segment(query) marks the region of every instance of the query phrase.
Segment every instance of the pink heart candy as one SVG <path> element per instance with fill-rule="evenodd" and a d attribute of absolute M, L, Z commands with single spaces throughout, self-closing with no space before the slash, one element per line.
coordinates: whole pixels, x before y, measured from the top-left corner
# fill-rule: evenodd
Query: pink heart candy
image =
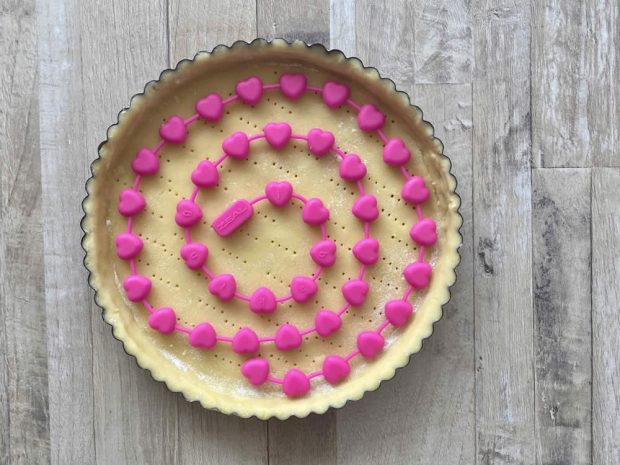
<path fill-rule="evenodd" d="M 339 166 L 339 173 L 342 178 L 348 181 L 356 181 L 361 180 L 365 176 L 367 172 L 367 168 L 361 160 L 359 156 L 355 154 L 349 154 L 343 158 Z"/>
<path fill-rule="evenodd" d="M 377 219 L 379 215 L 379 211 L 377 207 L 377 200 L 375 196 L 369 194 L 365 194 L 358 198 L 355 202 L 352 208 L 352 211 L 355 216 L 361 220 L 367 222 L 373 221 Z"/>
<path fill-rule="evenodd" d="M 317 156 L 322 156 L 329 152 L 332 148 L 334 144 L 335 140 L 334 136 L 331 132 L 322 130 L 318 128 L 315 128 L 310 130 L 307 136 L 309 151 L 313 154 Z"/>
<path fill-rule="evenodd" d="M 187 135 L 187 128 L 185 125 L 184 120 L 180 117 L 175 115 L 175 116 L 170 117 L 168 121 L 161 125 L 159 131 L 161 138 L 168 142 L 172 143 L 177 144 L 183 143 L 186 139 Z"/>
<path fill-rule="evenodd" d="M 279 81 L 281 92 L 287 97 L 294 100 L 297 99 L 303 95 L 306 89 L 307 84 L 307 80 L 305 75 L 301 73 L 285 73 L 280 77 Z"/>
<path fill-rule="evenodd" d="M 358 125 L 363 131 L 370 132 L 380 129 L 384 125 L 385 121 L 385 117 L 378 109 L 375 105 L 371 104 L 364 104 L 361 108 L 358 114 Z"/>
<path fill-rule="evenodd" d="M 342 322 L 341 317 L 337 313 L 327 310 L 323 309 L 316 313 L 315 320 L 315 326 L 318 334 L 323 337 L 327 337 L 337 331 L 341 328 Z"/>
<path fill-rule="evenodd" d="M 189 341 L 190 345 L 196 348 L 209 349 L 215 346 L 217 341 L 217 338 L 215 330 L 211 324 L 206 322 L 198 325 L 192 329 L 189 335 Z"/>
<path fill-rule="evenodd" d="M 189 268 L 194 270 L 201 269 L 207 261 L 208 255 L 208 249 L 206 245 L 199 243 L 188 243 L 182 247 L 180 253 L 186 264 Z"/>
<path fill-rule="evenodd" d="M 123 286 L 126 292 L 128 299 L 135 302 L 143 301 L 147 297 L 150 292 L 152 285 L 151 281 L 148 277 L 141 275 L 130 275 L 123 280 Z"/>
<path fill-rule="evenodd" d="M 367 295 L 369 290 L 369 286 L 367 282 L 363 280 L 359 279 L 350 280 L 343 284 L 342 289 L 342 293 L 345 299 L 350 305 L 355 306 L 359 306 L 363 304 Z"/>
<path fill-rule="evenodd" d="M 269 365 L 268 360 L 260 357 L 250 359 L 244 362 L 241 367 L 241 371 L 243 375 L 252 385 L 258 386 L 266 382 L 269 374 Z"/>
<path fill-rule="evenodd" d="M 293 192 L 293 187 L 290 182 L 284 181 L 279 182 L 275 181 L 268 183 L 265 188 L 265 194 L 270 203 L 277 207 L 283 207 L 291 200 Z"/>
<path fill-rule="evenodd" d="M 300 397 L 308 393 L 310 389 L 310 382 L 307 376 L 300 370 L 295 368 L 290 370 L 285 374 L 282 385 L 283 391 L 288 397 Z"/>
<path fill-rule="evenodd" d="M 317 292 L 318 288 L 314 280 L 308 277 L 304 276 L 295 276 L 292 280 L 290 286 L 292 298 L 299 303 L 304 303 L 311 299 Z"/>
<path fill-rule="evenodd" d="M 174 331 L 176 324 L 176 316 L 175 311 L 171 308 L 165 307 L 156 310 L 149 316 L 148 321 L 150 327 L 158 331 L 162 334 L 166 335 L 171 333 Z"/>
<path fill-rule="evenodd" d="M 406 163 L 410 160 L 411 154 L 409 150 L 406 146 L 403 140 L 399 138 L 395 138 L 389 140 L 385 145 L 383 151 L 383 159 L 385 163 L 391 165 L 398 166 L 402 165 Z"/>
<path fill-rule="evenodd" d="M 273 122 L 267 124 L 263 129 L 264 134 L 267 141 L 271 146 L 277 149 L 283 148 L 289 141 L 291 137 L 292 131 L 290 124 L 283 122 Z"/>
<path fill-rule="evenodd" d="M 399 300 L 392 300 L 387 302 L 385 306 L 385 314 L 387 319 L 392 325 L 396 327 L 400 327 L 407 323 L 409 318 L 413 312 L 413 308 L 411 304 L 407 301 Z"/>
<path fill-rule="evenodd" d="M 275 296 L 271 290 L 265 287 L 260 287 L 254 292 L 250 298 L 249 306 L 252 311 L 256 313 L 272 313 L 276 308 L 277 304 Z"/>
<path fill-rule="evenodd" d="M 410 235 L 412 239 L 422 246 L 431 246 L 435 244 L 437 240 L 436 223 L 432 218 L 424 218 L 413 225 L 410 231 Z"/>
<path fill-rule="evenodd" d="M 334 81 L 326 81 L 323 87 L 323 99 L 326 105 L 331 108 L 335 108 L 345 103 L 348 99 L 350 95 L 350 90 L 348 86 Z"/>
<path fill-rule="evenodd" d="M 302 343 L 302 339 L 301 335 L 299 331 L 296 327 L 288 323 L 281 326 L 276 333 L 275 338 L 275 344 L 278 349 L 283 351 L 295 349 L 299 347 Z"/>
<path fill-rule="evenodd" d="M 223 274 L 215 276 L 209 283 L 208 286 L 208 290 L 214 295 L 220 299 L 220 300 L 227 301 L 231 300 L 234 296 L 236 292 L 236 281 L 233 275 L 229 274 Z"/>
<path fill-rule="evenodd" d="M 403 273 L 407 281 L 413 288 L 418 289 L 423 289 L 427 287 L 429 283 L 432 273 L 432 269 L 429 263 L 423 262 L 415 262 L 408 265 L 405 269 Z"/>
<path fill-rule="evenodd" d="M 327 221 L 330 215 L 329 210 L 325 207 L 320 199 L 316 198 L 312 198 L 307 201 L 302 210 L 302 218 L 305 223 L 312 225 L 320 225 Z"/>
<path fill-rule="evenodd" d="M 125 232 L 117 235 L 115 241 L 117 252 L 117 254 L 121 259 L 128 260 L 135 258 L 143 249 L 143 243 L 142 239 L 138 236 L 131 233 Z"/>
<path fill-rule="evenodd" d="M 243 327 L 237 332 L 233 338 L 232 343 L 232 347 L 235 352 L 239 354 L 250 354 L 254 353 L 258 351 L 260 347 L 260 343 L 257 334 L 251 329 L 247 327 Z"/>
<path fill-rule="evenodd" d="M 212 122 L 219 121 L 223 115 L 224 109 L 222 98 L 216 93 L 210 93 L 210 94 L 196 102 L 195 108 L 200 117 L 207 121 Z"/>
<path fill-rule="evenodd" d="M 357 339 L 357 345 L 359 350 L 363 357 L 370 359 L 376 357 L 382 350 L 384 346 L 385 341 L 382 335 L 376 332 L 372 331 L 364 331 L 359 333 Z"/>
<path fill-rule="evenodd" d="M 133 171 L 137 174 L 145 176 L 148 175 L 152 175 L 158 172 L 160 167 L 160 162 L 158 157 L 155 152 L 148 148 L 141 148 L 137 153 L 134 159 L 131 164 Z"/>
<path fill-rule="evenodd" d="M 377 262 L 379 258 L 379 242 L 375 239 L 369 237 L 361 240 L 356 243 L 352 250 L 354 256 L 363 264 L 367 265 L 371 265 Z"/>
<path fill-rule="evenodd" d="M 119 198 L 118 210 L 124 217 L 129 217 L 137 214 L 144 210 L 146 203 L 144 198 L 140 192 L 130 188 L 126 188 L 120 191 Z"/>
<path fill-rule="evenodd" d="M 216 166 L 211 162 L 207 160 L 202 160 L 198 165 L 191 175 L 192 182 L 198 187 L 207 188 L 217 186 L 219 182 L 219 173 Z"/>
<path fill-rule="evenodd" d="M 350 366 L 347 360 L 341 357 L 333 355 L 328 355 L 324 360 L 322 369 L 324 378 L 331 384 L 337 384 L 346 378 L 347 378 L 350 373 Z"/>
<path fill-rule="evenodd" d="M 333 241 L 326 239 L 318 242 L 311 248 L 310 253 L 312 259 L 319 265 L 323 267 L 330 267 L 335 263 L 336 259 L 336 245 Z"/>
<path fill-rule="evenodd" d="M 239 131 L 234 133 L 223 141 L 222 146 L 225 153 L 231 157 L 238 160 L 243 160 L 247 158 L 249 153 L 249 141 L 248 136 L 243 132 Z"/>
<path fill-rule="evenodd" d="M 203 215 L 200 207 L 192 201 L 183 199 L 177 204 L 176 211 L 175 220 L 178 225 L 182 227 L 190 227 L 196 224 L 201 220 Z"/>
<path fill-rule="evenodd" d="M 427 187 L 423 178 L 419 176 L 414 176 L 409 179 L 406 182 L 403 186 L 401 193 L 404 200 L 411 203 L 416 204 L 420 204 L 425 202 L 429 197 L 430 193 Z"/>
<path fill-rule="evenodd" d="M 256 76 L 253 76 L 237 83 L 235 89 L 236 93 L 239 97 L 242 102 L 251 105 L 256 105 L 260 100 L 262 96 L 263 92 L 263 84 L 260 78 Z"/>

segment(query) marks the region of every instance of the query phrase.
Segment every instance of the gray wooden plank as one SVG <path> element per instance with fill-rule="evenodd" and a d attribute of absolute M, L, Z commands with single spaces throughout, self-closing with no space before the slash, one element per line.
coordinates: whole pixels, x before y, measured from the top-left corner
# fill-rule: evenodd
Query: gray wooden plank
<path fill-rule="evenodd" d="M 242 419 L 235 416 L 226 416 L 219 413 L 203 409 L 198 403 L 189 403 L 178 396 L 178 433 L 179 439 L 178 462 L 182 464 L 209 463 L 225 463 L 264 464 L 268 463 L 267 423 L 254 419 Z M 214 1 L 186 1 L 170 0 L 169 5 L 169 30 L 171 58 L 172 65 L 182 58 L 191 57 L 199 50 L 209 50 L 221 43 L 229 45 L 239 39 L 250 40 L 256 35 L 256 6 L 254 1 L 240 0 L 224 4 Z M 204 28 L 204 18 L 208 18 L 208 28 Z"/>
<path fill-rule="evenodd" d="M 396 0 L 388 2 L 372 2 L 360 0 L 356 2 L 356 23 L 357 37 L 356 41 L 358 57 L 368 66 L 373 66 L 378 68 L 384 76 L 389 77 L 402 86 L 414 85 L 415 65 L 414 3 L 406 0 Z"/>
<path fill-rule="evenodd" d="M 40 85 L 39 90 L 42 200 L 45 271 L 45 299 L 48 334 L 48 369 L 51 463 L 56 464 L 78 463 L 90 464 L 95 462 L 93 407 L 91 308 L 92 296 L 88 289 L 84 270 L 81 265 L 82 255 L 79 245 L 82 234 L 78 224 L 82 213 L 79 200 L 84 196 L 84 186 L 75 179 L 86 179 L 87 165 L 82 148 L 84 133 L 82 118 L 83 110 L 79 97 L 82 91 L 79 20 L 74 4 L 57 1 L 37 1 L 38 36 Z"/>
<path fill-rule="evenodd" d="M 429 85 L 416 85 L 412 92 L 412 101 L 424 109 L 424 117 L 433 123 L 437 136 L 444 142 L 446 154 L 452 158 L 454 174 L 458 177 L 458 192 L 462 200 L 461 212 L 464 222 L 461 232 L 464 238 L 457 282 L 453 288 L 451 301 L 444 307 L 444 318 L 436 324 L 434 334 L 425 343 L 422 351 L 412 357 L 410 365 L 399 371 L 394 379 L 382 386 L 378 392 L 367 394 L 363 400 L 348 406 L 338 413 L 338 462 L 343 464 L 370 463 L 400 464 L 405 463 L 474 463 L 474 402 L 473 292 L 472 283 L 473 254 L 472 249 L 472 128 L 471 85 Z"/>
<path fill-rule="evenodd" d="M 314 2 L 305 2 L 301 0 L 257 0 L 257 35 L 265 39 L 282 38 L 289 40 L 301 40 L 309 44 L 318 43 L 329 45 L 329 0 L 321 0 Z"/>
<path fill-rule="evenodd" d="M 43 244 L 41 212 L 41 187 L 40 182 L 38 81 L 35 1 L 6 1 L 0 13 L 0 63 L 0 462 L 13 465 L 49 463 L 49 443 L 46 324 L 44 302 Z"/>
<path fill-rule="evenodd" d="M 535 327 L 536 457 L 539 464 L 557 463 L 588 464 L 591 460 L 591 348 L 590 227 L 591 221 L 590 196 L 590 169 L 538 169 L 533 171 L 532 213 Z"/>
<path fill-rule="evenodd" d="M 355 29 L 356 19 L 356 4 L 355 0 L 330 0 L 330 23 L 329 27 L 330 37 L 329 47 L 339 49 L 344 52 L 346 56 L 351 56 L 355 55 L 356 45 L 356 33 Z"/>
<path fill-rule="evenodd" d="M 483 464 L 535 463 L 534 419 L 532 267 L 531 262 L 531 184 L 530 161 L 531 147 L 529 63 L 530 2 L 498 2 L 477 1 L 472 4 L 474 49 L 473 122 L 475 128 L 473 142 L 473 188 L 475 261 L 474 280 L 476 374 L 476 462 Z"/>
<path fill-rule="evenodd" d="M 472 33 L 471 2 L 467 0 L 415 0 L 414 17 L 415 24 L 414 31 L 414 37 L 415 79 L 416 83 L 470 83 L 471 79 L 473 55 L 472 42 Z"/>
<path fill-rule="evenodd" d="M 620 201 L 620 169 L 598 169 L 593 169 L 592 184 L 592 331 L 593 341 L 592 414 L 593 428 L 592 436 L 593 465 L 610 465 L 620 463 L 620 360 L 617 355 L 620 351 L 620 279 Z"/>
<path fill-rule="evenodd" d="M 252 41 L 256 36 L 256 0 L 237 0 L 224 2 L 192 0 L 187 1 L 169 0 L 169 40 L 170 62 L 173 67 L 179 60 L 186 58 L 192 58 L 198 51 L 209 50 L 220 44 L 230 45 L 238 40 Z M 208 27 L 204 27 L 206 20 Z"/>

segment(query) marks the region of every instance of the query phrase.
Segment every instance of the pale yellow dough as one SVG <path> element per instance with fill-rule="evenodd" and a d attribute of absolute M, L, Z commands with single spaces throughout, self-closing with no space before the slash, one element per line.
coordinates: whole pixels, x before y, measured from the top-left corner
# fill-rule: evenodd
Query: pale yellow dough
<path fill-rule="evenodd" d="M 459 198 L 454 194 L 455 184 L 440 143 L 432 137 L 432 127 L 421 120 L 421 111 L 409 105 L 406 95 L 396 92 L 391 81 L 381 80 L 374 69 L 364 69 L 359 61 L 317 46 L 309 48 L 300 43 L 254 41 L 251 45 L 240 43 L 198 55 L 147 86 L 144 94 L 133 98 L 129 109 L 122 113 L 118 125 L 111 127 L 87 186 L 89 195 L 84 205 L 86 263 L 105 318 L 130 354 L 157 379 L 165 381 L 170 389 L 183 392 L 187 398 L 224 412 L 259 418 L 301 416 L 339 406 L 392 377 L 396 368 L 406 364 L 411 353 L 419 351 L 423 339 L 432 333 L 432 323 L 441 317 L 441 305 L 449 299 L 448 288 L 454 281 L 460 241 Z M 193 115 L 195 101 L 212 91 L 228 97 L 237 82 L 255 73 L 266 83 L 277 82 L 279 74 L 289 71 L 303 71 L 312 85 L 320 86 L 329 78 L 350 84 L 354 101 L 375 103 L 387 116 L 386 135 L 405 139 L 413 154 L 408 170 L 425 178 L 432 194 L 423 211 L 437 221 L 440 240 L 426 255 L 434 269 L 429 291 L 411 295 L 417 314 L 404 329 L 386 329 L 386 351 L 372 363 L 355 357 L 349 379 L 335 388 L 320 378 L 313 380 L 311 393 L 303 399 L 287 399 L 276 384 L 252 387 L 239 373 L 244 358 L 232 352 L 229 344 L 221 344 L 209 352 L 192 348 L 183 333 L 163 337 L 148 327 L 146 309 L 127 300 L 120 282 L 128 273 L 128 265 L 115 256 L 114 236 L 126 228 L 126 221 L 117 211 L 118 192 L 132 183 L 134 175 L 129 165 L 138 148 L 158 143 L 158 126 L 173 113 L 186 117 Z M 220 239 L 209 226 L 212 220 L 232 200 L 260 195 L 269 180 L 289 180 L 304 197 L 321 197 L 332 213 L 326 229 L 338 246 L 337 264 L 321 276 L 316 300 L 305 304 L 281 304 L 272 316 L 254 315 L 243 301 L 223 303 L 209 293 L 204 275 L 189 270 L 179 256 L 183 232 L 174 222 L 175 204 L 193 191 L 189 175 L 200 160 L 219 157 L 223 137 L 240 130 L 254 135 L 269 121 L 288 121 L 299 134 L 317 126 L 334 132 L 339 148 L 359 154 L 368 166 L 365 190 L 377 196 L 382 215 L 371 227 L 371 234 L 381 242 L 381 260 L 366 273 L 372 289 L 365 305 L 344 314 L 342 331 L 325 340 L 315 335 L 307 336 L 299 350 L 281 352 L 266 343 L 259 354 L 269 359 L 273 375 L 280 377 L 292 366 L 308 372 L 320 369 L 325 354 L 345 354 L 354 349 L 357 332 L 376 327 L 384 318 L 383 303 L 402 294 L 406 284 L 401 270 L 417 256 L 417 249 L 408 232 L 416 218 L 414 209 L 401 199 L 402 174 L 382 161 L 380 140 L 357 129 L 356 113 L 348 108 L 330 110 L 318 95 L 308 93 L 298 101 L 289 101 L 277 91 L 266 91 L 261 102 L 254 109 L 238 102 L 229 105 L 222 121 L 213 125 L 199 121 L 191 125 L 186 145 L 167 145 L 160 151 L 161 169 L 158 174 L 144 179 L 141 186 L 148 208 L 136 218 L 134 230 L 142 236 L 146 247 L 137 261 L 138 271 L 152 278 L 151 304 L 174 307 L 181 323 L 190 326 L 208 320 L 220 335 L 232 336 L 241 326 L 251 326 L 261 335 L 274 335 L 276 326 L 288 321 L 302 329 L 311 326 L 318 308 L 339 309 L 344 302 L 339 287 L 359 269 L 350 249 L 362 236 L 362 225 L 350 212 L 357 190 L 339 177 L 337 157 L 331 154 L 320 159 L 310 155 L 305 144 L 298 141 L 277 152 L 262 141 L 252 143 L 249 161 L 224 161 L 219 188 L 202 192 L 197 199 L 205 214 L 203 223 L 193 228 L 193 238 L 210 246 L 209 266 L 217 273 L 232 272 L 237 278 L 239 289 L 248 295 L 261 284 L 270 287 L 278 296 L 287 293 L 289 280 L 296 274 L 310 275 L 314 269 L 308 250 L 321 234 L 301 221 L 299 203 L 281 210 L 260 202 L 255 217 L 232 236 Z"/>

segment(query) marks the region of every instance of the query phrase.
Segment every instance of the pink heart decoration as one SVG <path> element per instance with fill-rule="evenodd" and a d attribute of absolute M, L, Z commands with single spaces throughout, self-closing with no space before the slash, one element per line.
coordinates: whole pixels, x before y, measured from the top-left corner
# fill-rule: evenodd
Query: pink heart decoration
<path fill-rule="evenodd" d="M 290 182 L 284 181 L 278 182 L 274 181 L 267 184 L 265 188 L 265 194 L 270 203 L 277 207 L 283 207 L 291 200 L 293 192 L 293 187 Z"/>
<path fill-rule="evenodd" d="M 400 327 L 407 323 L 409 318 L 413 312 L 413 308 L 410 302 L 400 300 L 392 300 L 387 302 L 385 306 L 385 311 L 386 317 L 391 324 L 396 327 Z"/>
<path fill-rule="evenodd" d="M 276 308 L 277 304 L 275 296 L 271 290 L 265 287 L 260 287 L 253 293 L 250 299 L 249 305 L 251 310 L 256 313 L 272 313 Z"/>
<path fill-rule="evenodd" d="M 367 172 L 367 168 L 361 160 L 359 156 L 355 154 L 349 154 L 343 158 L 339 166 L 339 173 L 342 178 L 348 181 L 356 181 L 361 180 L 365 176 Z"/>
<path fill-rule="evenodd" d="M 322 337 L 328 337 L 332 334 L 337 331 L 341 328 L 342 322 L 341 317 L 337 313 L 327 310 L 323 309 L 316 313 L 315 320 L 315 326 L 318 334 Z"/>
<path fill-rule="evenodd" d="M 354 279 L 346 282 L 342 287 L 342 293 L 345 299 L 350 305 L 355 306 L 359 306 L 363 304 L 368 293 L 369 289 L 368 283 L 363 280 L 359 279 Z"/>
<path fill-rule="evenodd" d="M 248 136 L 244 133 L 240 131 L 234 133 L 223 141 L 222 146 L 225 153 L 231 157 L 238 160 L 243 160 L 247 158 L 249 153 L 249 141 Z"/>
<path fill-rule="evenodd" d="M 329 210 L 325 207 L 320 199 L 316 198 L 312 198 L 307 201 L 302 210 L 302 218 L 305 223 L 312 225 L 320 225 L 324 223 L 328 220 L 330 215 Z"/>
<path fill-rule="evenodd" d="M 208 290 L 214 295 L 220 299 L 220 300 L 227 301 L 231 300 L 234 296 L 236 292 L 236 281 L 233 275 L 229 274 L 223 274 L 215 276 L 209 283 L 208 286 Z"/>
<path fill-rule="evenodd" d="M 271 146 L 277 149 L 283 148 L 289 141 L 291 137 L 292 131 L 290 124 L 283 122 L 278 123 L 276 122 L 271 122 L 266 125 L 263 129 L 264 134 L 267 141 Z"/>
<path fill-rule="evenodd" d="M 299 397 L 307 394 L 310 389 L 310 382 L 306 375 L 300 369 L 291 369 L 285 374 L 282 387 L 285 394 L 289 397 Z"/>
<path fill-rule="evenodd" d="M 128 299 L 135 302 L 143 301 L 147 297 L 150 292 L 152 285 L 151 281 L 148 277 L 141 275 L 130 275 L 123 280 L 123 286 L 126 292 Z"/>
<path fill-rule="evenodd" d="M 295 276 L 292 280 L 290 286 L 292 298 L 299 303 L 304 303 L 311 299 L 317 292 L 318 288 L 314 280 L 308 277 L 304 276 Z"/>
<path fill-rule="evenodd" d="M 184 260 L 188 268 L 195 270 L 202 268 L 206 262 L 208 257 L 208 247 L 204 244 L 193 242 L 195 243 L 189 243 L 183 246 L 180 252 L 181 256 Z"/>
<path fill-rule="evenodd" d="M 275 338 L 275 344 L 278 349 L 283 351 L 295 349 L 299 347 L 302 343 L 302 339 L 301 335 L 299 331 L 296 327 L 288 323 L 281 326 L 276 333 Z"/>
<path fill-rule="evenodd" d="M 335 242 L 326 239 L 318 242 L 311 248 L 310 253 L 312 259 L 319 265 L 323 267 L 331 267 L 335 263 L 336 259 L 336 246 Z"/>
<path fill-rule="evenodd" d="M 413 288 L 418 290 L 426 288 L 428 286 L 432 273 L 432 269 L 429 263 L 423 262 L 415 262 L 408 265 L 405 269 L 403 273 L 407 281 Z"/>
<path fill-rule="evenodd" d="M 369 237 L 361 240 L 356 243 L 352 250 L 353 254 L 362 264 L 366 265 L 370 265 L 374 264 L 378 261 L 379 257 L 379 242 L 375 239 Z"/>
<path fill-rule="evenodd" d="M 297 99 L 303 95 L 306 89 L 307 84 L 307 80 L 305 75 L 301 73 L 285 73 L 280 77 L 279 82 L 281 91 L 286 97 L 294 100 Z"/>
<path fill-rule="evenodd" d="M 217 341 L 216 333 L 212 325 L 206 322 L 198 325 L 192 329 L 189 335 L 189 344 L 196 348 L 209 349 L 215 346 Z"/>
<path fill-rule="evenodd" d="M 176 211 L 175 220 L 178 225 L 182 227 L 190 227 L 196 224 L 201 220 L 203 215 L 200 207 L 192 201 L 183 199 L 177 204 Z"/>
<path fill-rule="evenodd" d="M 385 117 L 378 109 L 375 105 L 371 104 L 364 104 L 361 108 L 358 114 L 358 125 L 363 131 L 370 132 L 380 129 L 384 125 L 385 121 Z"/>
<path fill-rule="evenodd" d="M 268 360 L 258 357 L 246 361 L 242 364 L 241 371 L 243 375 L 253 385 L 258 386 L 266 382 L 269 374 L 269 369 L 270 369 Z"/>
<path fill-rule="evenodd" d="M 317 156 L 322 156 L 329 152 L 332 148 L 334 144 L 335 140 L 334 136 L 331 132 L 322 130 L 318 128 L 315 128 L 310 130 L 307 137 L 309 150 L 311 153 Z"/>
<path fill-rule="evenodd" d="M 144 198 L 140 192 L 130 188 L 126 188 L 120 191 L 119 198 L 118 210 L 124 217 L 129 217 L 137 214 L 144 210 L 146 203 Z"/>
<path fill-rule="evenodd" d="M 165 307 L 158 309 L 149 316 L 148 321 L 150 327 L 158 331 L 162 334 L 166 335 L 171 333 L 174 331 L 176 324 L 176 316 L 175 312 L 172 308 Z"/>
<path fill-rule="evenodd" d="M 204 98 L 196 102 L 195 108 L 200 117 L 207 121 L 212 122 L 219 121 L 223 115 L 224 109 L 222 98 L 217 93 L 211 93 Z"/>
<path fill-rule="evenodd" d="M 207 188 L 217 186 L 219 182 L 219 173 L 216 166 L 211 162 L 207 160 L 202 160 L 198 165 L 191 175 L 192 182 L 198 187 Z"/>
<path fill-rule="evenodd" d="M 158 157 L 155 152 L 148 148 L 141 148 L 137 153 L 134 159 L 131 164 L 132 168 L 135 173 L 143 176 L 156 174 L 159 170 L 160 166 L 160 162 Z"/>
<path fill-rule="evenodd" d="M 168 121 L 161 125 L 159 131 L 161 138 L 168 142 L 172 143 L 177 144 L 183 143 L 186 139 L 187 135 L 187 128 L 185 125 L 184 120 L 180 117 L 175 115 L 175 116 L 170 117 Z"/>
<path fill-rule="evenodd" d="M 239 354 L 250 354 L 254 353 L 258 351 L 260 347 L 260 343 L 257 334 L 251 329 L 247 327 L 243 327 L 237 332 L 233 338 L 232 343 L 232 347 L 235 352 Z"/>
<path fill-rule="evenodd" d="M 241 101 L 246 104 L 251 105 L 256 105 L 261 99 L 263 92 L 263 84 L 260 78 L 253 76 L 237 83 L 235 89 L 236 93 Z"/>
<path fill-rule="evenodd" d="M 409 150 L 406 146 L 403 140 L 399 138 L 395 138 L 389 140 L 384 147 L 383 152 L 383 159 L 385 163 L 391 165 L 398 166 L 402 165 L 406 163 L 410 160 L 411 154 Z"/>
<path fill-rule="evenodd" d="M 341 357 L 333 355 L 328 355 L 324 360 L 322 369 L 324 378 L 331 384 L 334 385 L 339 383 L 346 378 L 347 378 L 350 373 L 350 366 L 347 360 Z"/>
<path fill-rule="evenodd" d="M 416 204 L 420 204 L 425 202 L 429 197 L 430 193 L 427 187 L 423 178 L 419 176 L 414 176 L 409 179 L 406 182 L 403 186 L 401 193 L 404 200 L 411 203 Z"/>
<path fill-rule="evenodd" d="M 361 220 L 367 222 L 373 221 L 377 219 L 379 215 L 379 211 L 377 207 L 377 200 L 375 196 L 369 194 L 365 194 L 358 198 L 355 202 L 352 208 L 352 211 L 355 216 Z"/>
<path fill-rule="evenodd" d="M 410 231 L 410 235 L 412 239 L 422 246 L 431 246 L 435 244 L 437 240 L 436 223 L 432 218 L 424 218 L 413 225 Z"/>
<path fill-rule="evenodd" d="M 334 81 L 326 81 L 323 87 L 323 99 L 326 105 L 331 108 L 335 108 L 345 103 L 348 99 L 350 95 L 350 90 L 348 86 Z"/>
<path fill-rule="evenodd" d="M 376 332 L 372 331 L 364 331 L 359 333 L 357 339 L 357 345 L 359 350 L 363 357 L 370 359 L 376 357 L 382 350 L 384 346 L 385 341 L 382 335 Z"/>
<path fill-rule="evenodd" d="M 143 243 L 142 239 L 138 236 L 131 233 L 125 232 L 117 235 L 115 241 L 117 252 L 117 254 L 121 259 L 128 260 L 135 258 L 143 249 Z"/>

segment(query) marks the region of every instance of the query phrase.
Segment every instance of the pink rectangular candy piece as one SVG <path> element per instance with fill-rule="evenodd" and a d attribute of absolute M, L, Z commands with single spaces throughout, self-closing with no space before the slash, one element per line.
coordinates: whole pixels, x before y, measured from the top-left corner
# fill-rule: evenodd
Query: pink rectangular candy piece
<path fill-rule="evenodd" d="M 229 235 L 251 218 L 253 214 L 253 207 L 247 200 L 241 199 L 234 202 L 215 219 L 212 224 L 212 227 L 218 235 L 224 237 Z"/>

